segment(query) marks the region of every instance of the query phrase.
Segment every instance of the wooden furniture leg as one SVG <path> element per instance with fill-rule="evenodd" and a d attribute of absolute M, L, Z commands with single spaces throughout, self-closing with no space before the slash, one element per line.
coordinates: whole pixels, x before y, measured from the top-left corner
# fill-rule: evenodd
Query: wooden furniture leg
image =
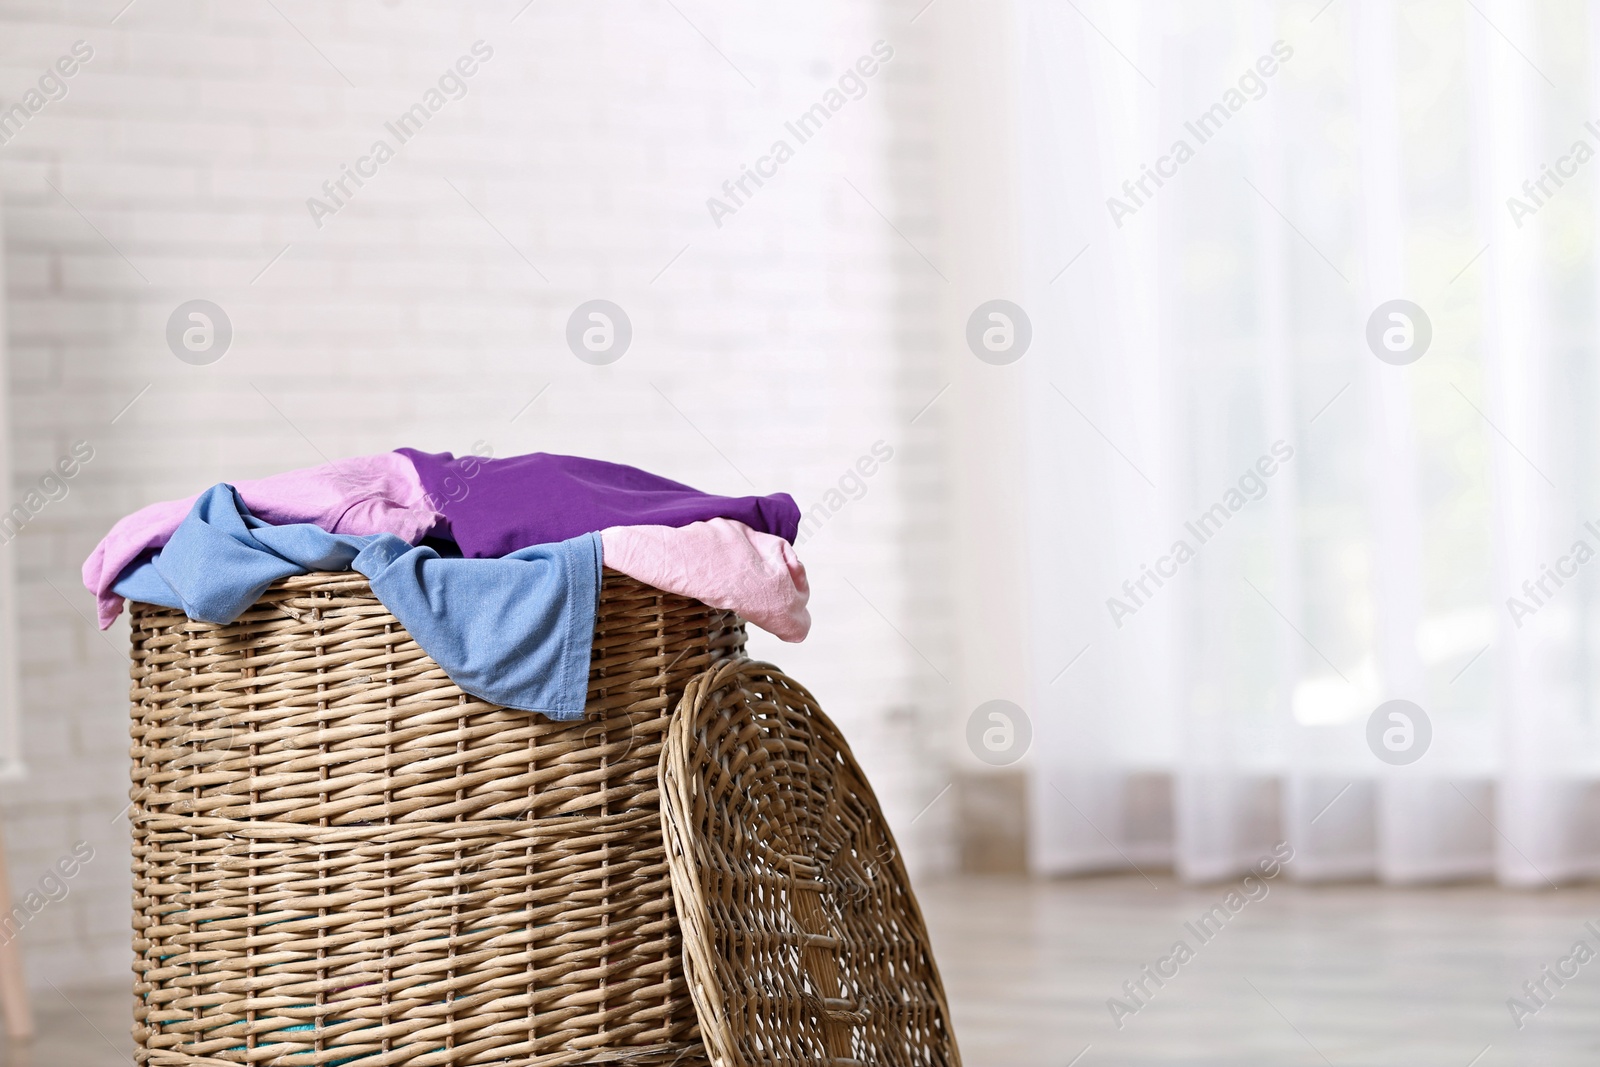
<path fill-rule="evenodd" d="M 17 936 L 5 937 L 0 931 L 0 989 L 0 1014 L 3 1018 L 6 1032 L 15 1043 L 30 1040 L 34 1033 L 33 1021 L 20 948 Z M 0 917 L 9 916 L 13 906 L 3 837 L 0 837 Z"/>

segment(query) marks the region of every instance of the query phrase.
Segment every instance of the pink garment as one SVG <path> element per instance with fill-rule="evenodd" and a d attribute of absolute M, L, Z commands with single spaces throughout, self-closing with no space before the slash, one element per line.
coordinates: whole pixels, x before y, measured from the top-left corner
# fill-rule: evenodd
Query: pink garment
<path fill-rule="evenodd" d="M 605 565 L 655 587 L 697 599 L 711 606 L 732 610 L 788 643 L 803 641 L 812 623 L 806 606 L 810 594 L 805 569 L 791 545 L 781 537 L 759 532 L 736 520 L 717 518 L 675 528 L 656 525 L 611 527 L 600 531 Z"/>
<path fill-rule="evenodd" d="M 252 514 L 273 525 L 312 523 L 330 532 L 362 535 L 392 533 L 415 545 L 442 517 L 429 505 L 413 464 L 401 454 L 391 452 L 352 458 L 260 479 L 232 482 Z M 84 585 L 97 596 L 100 628 L 109 627 L 122 610 L 123 599 L 111 591 L 121 572 L 145 550 L 164 546 L 192 508 L 197 496 L 152 504 L 121 519 L 95 548 L 82 567 Z"/>

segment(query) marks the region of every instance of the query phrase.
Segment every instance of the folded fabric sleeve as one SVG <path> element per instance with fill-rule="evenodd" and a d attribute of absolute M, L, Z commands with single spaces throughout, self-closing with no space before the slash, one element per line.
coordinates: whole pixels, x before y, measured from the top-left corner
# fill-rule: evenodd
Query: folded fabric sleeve
<path fill-rule="evenodd" d="M 361 535 L 330 532 L 310 523 L 272 525 L 253 515 L 236 487 L 221 483 L 203 492 L 162 549 L 143 551 L 112 588 L 117 596 L 179 609 L 198 620 L 222 624 L 234 621 L 277 579 L 310 571 L 354 569 L 369 578 L 375 595 L 463 691 L 494 704 L 543 714 L 555 720 L 581 719 L 587 695 L 588 670 L 601 577 L 601 538 L 595 533 L 525 548 L 498 559 L 451 559 L 390 534 Z"/>
<path fill-rule="evenodd" d="M 800 642 L 808 635 L 811 621 L 807 607 L 809 589 L 805 569 L 788 540 L 755 530 L 736 520 L 717 518 L 677 528 L 657 525 L 612 527 L 600 531 L 605 565 L 657 588 L 695 598 L 711 606 L 736 611 L 747 620 L 787 642 Z"/>
<path fill-rule="evenodd" d="M 233 483 L 240 500 L 254 517 L 276 526 L 310 523 L 332 533 L 362 535 L 390 533 L 413 545 L 442 520 L 428 500 L 414 466 L 406 457 L 390 452 L 377 455 L 356 457 L 264 478 Z M 96 595 L 100 628 L 109 627 L 121 611 L 123 599 L 112 588 L 130 564 L 166 544 L 200 498 L 196 496 L 149 505 L 121 519 L 91 553 L 81 569 L 85 586 Z"/>
<path fill-rule="evenodd" d="M 619 526 L 655 525 L 677 527 L 715 518 L 735 519 L 758 531 L 793 541 L 799 524 L 800 510 L 788 493 L 741 497 L 716 496 L 626 465 L 578 457 L 539 453 L 499 459 L 424 453 L 408 448 L 397 450 L 412 462 L 422 485 L 443 514 L 450 535 L 468 558 L 497 558 L 529 545 L 563 540 L 584 533 Z"/>

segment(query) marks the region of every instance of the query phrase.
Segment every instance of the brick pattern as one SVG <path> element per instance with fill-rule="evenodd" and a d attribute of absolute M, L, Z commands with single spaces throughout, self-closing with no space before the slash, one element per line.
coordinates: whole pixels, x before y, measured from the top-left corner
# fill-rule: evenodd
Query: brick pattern
<path fill-rule="evenodd" d="M 97 633 L 76 569 L 99 535 L 126 510 L 210 484 L 402 445 L 466 452 L 480 438 L 501 455 L 541 449 L 605 456 L 728 494 L 786 488 L 809 507 L 880 439 L 896 456 L 806 544 L 817 631 L 798 648 L 759 638 L 753 648 L 808 682 L 854 742 L 915 867 L 943 864 L 948 849 L 938 810 L 911 823 L 942 783 L 935 724 L 944 722 L 950 652 L 941 587 L 939 404 L 910 422 L 943 385 L 932 334 L 942 283 L 921 256 L 936 257 L 932 57 L 914 3 L 886 0 L 746 11 L 726 3 L 681 3 L 423 5 L 412 0 L 159 1 L 11 0 L 0 11 L 0 115 L 82 40 L 94 55 L 0 147 L 12 389 L 13 495 L 23 491 L 79 438 L 91 442 L 96 458 L 6 547 L 17 564 L 26 781 L 0 789 L 15 885 L 25 887 L 80 838 L 98 855 L 23 935 L 34 978 L 59 982 L 126 973 L 125 628 Z M 881 38 L 896 50 L 865 87 L 718 227 L 705 207 Z M 320 226 L 306 207 L 481 39 L 492 52 L 451 99 Z M 622 304 L 633 322 L 633 347 L 612 366 L 582 364 L 563 345 L 567 314 L 595 296 Z M 222 305 L 235 330 L 227 356 L 209 367 L 180 363 L 163 343 L 168 314 L 194 297 Z"/>

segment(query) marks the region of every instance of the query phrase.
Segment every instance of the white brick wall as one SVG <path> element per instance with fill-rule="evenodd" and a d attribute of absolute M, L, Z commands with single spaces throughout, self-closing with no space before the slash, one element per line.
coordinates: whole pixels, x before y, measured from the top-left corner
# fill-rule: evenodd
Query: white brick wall
<path fill-rule="evenodd" d="M 123 1 L 10 0 L 0 8 L 0 105 L 9 105 L 80 38 L 96 50 L 62 100 L 51 103 L 0 151 L 8 281 L 14 488 L 32 480 L 81 436 L 97 449 L 84 474 L 10 546 L 19 570 L 25 750 L 33 776 L 2 793 L 15 885 L 28 885 L 79 837 L 94 843 L 98 857 L 23 939 L 36 981 L 126 973 L 125 629 L 97 634 L 76 568 L 119 514 L 211 483 L 405 445 L 462 451 L 482 437 L 501 455 L 555 449 L 634 463 L 717 492 L 742 493 L 786 489 L 808 506 L 879 438 L 895 447 L 895 459 L 803 549 L 814 580 L 815 635 L 798 648 L 763 639 L 754 648 L 808 682 L 853 739 L 916 866 L 944 862 L 941 808 L 910 824 L 941 786 L 948 689 L 908 642 L 951 675 L 943 609 L 938 432 L 947 401 L 908 423 L 944 383 L 932 334 L 943 282 L 876 211 L 936 262 L 932 57 L 916 0 L 749 9 L 701 0 L 565 4 L 478 3 L 275 0 L 293 27 L 268 3 L 138 0 L 111 24 Z M 894 44 L 896 57 L 737 214 L 715 228 L 704 205 L 880 37 Z M 304 205 L 479 38 L 495 48 L 461 100 L 452 101 L 319 231 Z M 633 348 L 611 367 L 585 366 L 563 347 L 564 320 L 577 303 L 600 295 L 624 305 L 634 324 Z M 214 366 L 186 366 L 164 348 L 163 325 L 175 305 L 200 296 L 223 305 L 235 326 L 233 349 Z"/>

